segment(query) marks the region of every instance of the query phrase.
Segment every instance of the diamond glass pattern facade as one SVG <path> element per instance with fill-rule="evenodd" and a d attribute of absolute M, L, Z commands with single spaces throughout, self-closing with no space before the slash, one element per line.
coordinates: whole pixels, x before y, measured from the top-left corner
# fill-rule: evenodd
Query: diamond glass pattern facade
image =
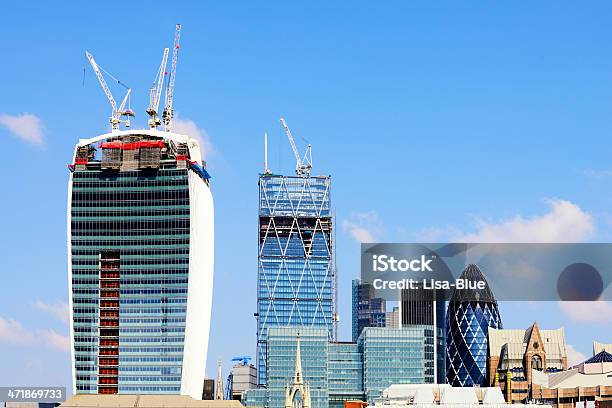
<path fill-rule="evenodd" d="M 203 167 L 196 163 L 200 154 L 196 141 L 185 136 L 153 131 L 122 131 L 79 142 L 69 183 L 68 240 L 73 386 L 73 393 L 130 394 L 185 394 L 201 400 L 211 307 L 213 255 L 213 224 L 212 199 Z"/>
<path fill-rule="evenodd" d="M 257 293 L 257 352 L 258 384 L 266 385 L 266 361 L 267 333 L 269 328 L 287 326 L 320 327 L 327 331 L 329 339 L 333 339 L 334 329 L 335 297 L 334 292 L 335 282 L 332 254 L 332 215 L 330 201 L 331 178 L 326 176 L 310 177 L 296 177 L 262 174 L 259 179 L 259 243 Z"/>
<path fill-rule="evenodd" d="M 486 386 L 487 380 L 488 332 L 489 327 L 502 328 L 502 323 L 497 304 L 492 292 L 487 284 L 483 290 L 456 290 L 450 300 L 447 312 L 446 333 L 446 376 L 448 384 L 458 387 Z M 486 280 L 477 266 L 472 264 L 466 267 L 460 278 L 472 281 Z"/>

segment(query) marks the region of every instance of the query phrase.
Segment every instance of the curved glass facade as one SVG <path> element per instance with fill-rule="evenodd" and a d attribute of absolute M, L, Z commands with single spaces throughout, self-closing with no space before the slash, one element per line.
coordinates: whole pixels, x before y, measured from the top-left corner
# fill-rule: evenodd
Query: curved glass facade
<path fill-rule="evenodd" d="M 483 290 L 456 290 L 449 302 L 446 319 L 446 378 L 448 384 L 458 387 L 469 387 L 477 385 L 483 386 L 487 384 L 487 373 L 488 331 L 489 327 L 502 328 L 502 324 L 496 300 L 487 284 Z M 475 265 L 468 265 L 460 277 L 464 279 L 486 281 L 479 268 Z"/>

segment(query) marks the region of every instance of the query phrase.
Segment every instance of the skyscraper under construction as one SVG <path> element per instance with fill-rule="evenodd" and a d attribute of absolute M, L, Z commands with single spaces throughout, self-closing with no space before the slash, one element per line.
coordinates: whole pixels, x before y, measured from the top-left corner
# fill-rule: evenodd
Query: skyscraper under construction
<path fill-rule="evenodd" d="M 126 106 L 131 90 L 127 90 L 119 108 L 104 78 L 103 71 L 88 52 L 87 57 L 112 107 L 110 132 L 88 139 L 81 139 L 75 147 L 68 188 L 68 270 L 73 394 L 180 394 L 202 399 L 212 303 L 214 226 L 213 203 L 208 176 L 197 139 L 172 132 L 172 104 L 180 25 L 177 27 L 163 115 L 157 115 L 170 49 L 165 48 L 156 80 L 151 90 L 149 129 L 119 130 L 122 123 L 127 127 L 134 112 Z M 156 130 L 163 120 L 164 130 Z"/>
<path fill-rule="evenodd" d="M 319 327 L 327 329 L 330 340 L 335 338 L 336 307 L 335 302 L 335 275 L 333 253 L 333 224 L 330 195 L 331 191 L 331 176 L 310 176 L 312 163 L 309 145 L 303 158 L 299 153 L 292 135 L 284 120 L 280 119 L 296 157 L 296 176 L 274 175 L 267 168 L 267 158 L 264 171 L 259 178 L 259 223 L 257 293 L 257 356 L 258 384 L 266 385 L 266 350 L 267 332 L 270 327 L 296 326 Z"/>

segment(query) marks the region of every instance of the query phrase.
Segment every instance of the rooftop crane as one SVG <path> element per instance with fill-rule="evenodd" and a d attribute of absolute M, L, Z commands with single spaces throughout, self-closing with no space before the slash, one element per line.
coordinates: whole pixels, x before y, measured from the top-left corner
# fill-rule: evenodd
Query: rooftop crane
<path fill-rule="evenodd" d="M 98 65 L 92 55 L 86 50 L 86 56 L 89 61 L 106 96 L 112 108 L 112 113 L 110 120 L 112 131 L 118 131 L 120 123 L 124 122 L 126 127 L 130 126 L 130 118 L 135 116 L 134 112 L 129 107 L 126 109 L 125 107 L 130 98 L 131 93 L 131 89 Z M 106 73 L 109 77 L 122 86 L 127 89 L 126 93 L 119 107 L 118 107 L 110 89 L 107 84 L 102 73 L 102 72 Z M 120 119 L 125 116 L 125 120 Z"/>
<path fill-rule="evenodd" d="M 181 24 L 176 24 L 173 53 L 171 63 L 171 69 L 166 91 L 165 107 L 163 113 L 163 122 L 165 131 L 170 132 L 172 127 L 173 111 L 174 84 L 175 80 L 178 57 L 178 52 L 180 47 L 179 43 L 180 39 Z"/>
<path fill-rule="evenodd" d="M 150 99 L 149 106 L 145 112 L 150 116 L 148 124 L 151 129 L 156 129 L 161 123 L 158 113 L 159 105 L 166 74 L 166 69 L 169 51 L 169 48 L 164 48 L 162 59 L 159 69 L 150 90 Z"/>
<path fill-rule="evenodd" d="M 301 157 L 292 134 L 284 118 L 280 118 L 280 122 L 287 137 L 288 138 L 296 160 L 296 174 L 301 177 L 309 177 L 311 173 L 312 165 L 312 159 L 311 144 L 308 144 L 305 152 L 303 157 Z"/>

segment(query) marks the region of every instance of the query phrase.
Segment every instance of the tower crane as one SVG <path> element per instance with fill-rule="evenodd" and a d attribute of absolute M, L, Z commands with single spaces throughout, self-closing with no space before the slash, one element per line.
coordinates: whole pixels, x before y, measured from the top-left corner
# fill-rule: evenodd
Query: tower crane
<path fill-rule="evenodd" d="M 311 173 L 312 165 L 312 159 L 311 144 L 308 144 L 305 152 L 302 158 L 301 157 L 292 134 L 284 118 L 280 118 L 280 122 L 286 135 L 289 140 L 290 144 L 296 160 L 296 174 L 301 177 L 309 177 Z"/>
<path fill-rule="evenodd" d="M 150 90 L 150 99 L 149 106 L 145 112 L 150 116 L 148 124 L 151 129 L 156 129 L 161 123 L 158 113 L 159 105 L 166 74 L 166 69 L 169 51 L 169 48 L 164 48 L 162 59 L 159 69 Z"/>
<path fill-rule="evenodd" d="M 165 131 L 170 132 L 172 127 L 173 111 L 174 84 L 175 80 L 178 57 L 178 52 L 180 47 L 179 43 L 180 39 L 181 24 L 176 24 L 173 53 L 171 63 L 171 69 L 166 91 L 165 106 L 162 117 Z"/>
<path fill-rule="evenodd" d="M 89 61 L 104 92 L 111 105 L 112 110 L 112 114 L 110 118 L 111 127 L 113 132 L 119 130 L 120 123 L 124 122 L 126 127 L 130 126 L 130 118 L 135 116 L 134 112 L 129 107 L 126 109 L 125 107 L 130 98 L 131 93 L 131 89 L 98 65 L 92 55 L 86 50 L 86 56 Z M 127 89 L 126 93 L 119 107 L 118 107 L 110 89 L 107 84 L 102 72 L 106 73 L 109 77 L 122 86 Z M 125 120 L 120 119 L 125 116 Z"/>

